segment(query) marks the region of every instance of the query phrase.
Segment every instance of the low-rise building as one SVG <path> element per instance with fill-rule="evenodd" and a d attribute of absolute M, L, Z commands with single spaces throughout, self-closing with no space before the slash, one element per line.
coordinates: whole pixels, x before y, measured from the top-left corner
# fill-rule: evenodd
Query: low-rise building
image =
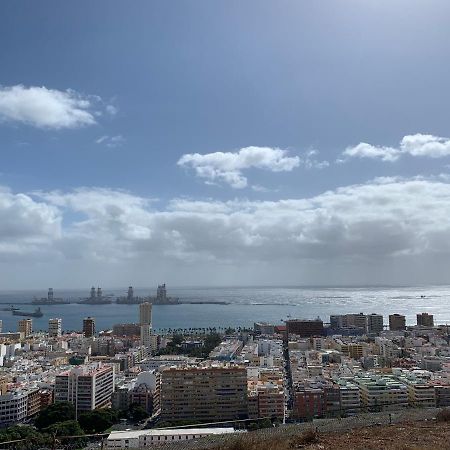
<path fill-rule="evenodd" d="M 407 407 L 409 402 L 407 386 L 391 376 L 372 375 L 370 374 L 362 373 L 357 375 L 353 381 L 360 388 L 361 403 L 368 411 L 391 410 Z"/>
<path fill-rule="evenodd" d="M 234 428 L 228 427 L 224 428 L 195 428 L 173 429 L 157 429 L 147 430 L 125 431 L 115 431 L 111 432 L 106 441 L 106 448 L 111 449 L 131 448 L 140 449 L 160 445 L 174 443 L 179 443 L 213 435 L 218 435 L 235 433 Z"/>

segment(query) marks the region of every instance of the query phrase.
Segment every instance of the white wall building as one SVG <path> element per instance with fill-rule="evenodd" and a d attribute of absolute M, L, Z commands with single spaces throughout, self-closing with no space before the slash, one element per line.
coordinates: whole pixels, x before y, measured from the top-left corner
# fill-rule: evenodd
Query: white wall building
<path fill-rule="evenodd" d="M 54 319 L 49 319 L 48 326 L 48 331 L 49 337 L 60 337 L 62 333 L 62 319 L 60 318 L 52 318 Z"/>
<path fill-rule="evenodd" d="M 232 428 L 189 428 L 184 429 L 160 429 L 129 431 L 117 431 L 111 432 L 107 439 L 106 448 L 111 449 L 118 449 L 129 448 L 140 449 L 150 447 L 156 445 L 187 441 L 213 435 L 230 434 L 236 431 Z"/>

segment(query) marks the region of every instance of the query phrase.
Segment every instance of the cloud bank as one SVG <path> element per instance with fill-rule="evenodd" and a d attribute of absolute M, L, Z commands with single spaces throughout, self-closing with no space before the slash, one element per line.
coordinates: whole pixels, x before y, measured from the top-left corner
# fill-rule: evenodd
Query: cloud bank
<path fill-rule="evenodd" d="M 398 147 L 377 146 L 366 143 L 360 143 L 355 146 L 346 148 L 342 155 L 346 158 L 363 158 L 378 159 L 389 162 L 395 162 L 404 155 L 408 155 L 418 157 L 423 157 L 438 158 L 445 157 L 450 155 L 450 139 L 427 134 L 416 134 L 404 136 Z"/>
<path fill-rule="evenodd" d="M 50 129 L 76 128 L 95 124 L 98 116 L 102 114 L 103 105 L 99 96 L 87 96 L 70 89 L 63 91 L 41 87 L 17 85 L 8 87 L 0 86 L 0 120 L 15 123 L 21 123 L 39 128 Z M 111 105 L 106 105 L 104 109 L 108 112 Z"/>
<path fill-rule="evenodd" d="M 156 208 L 157 202 L 122 191 L 96 188 L 82 188 L 69 192 L 42 192 L 31 194 L 14 194 L 6 189 L 0 190 L 0 261 L 21 258 L 25 262 L 39 253 L 40 260 L 50 260 L 62 268 L 70 262 L 80 269 L 90 266 L 90 274 L 103 274 L 111 268 L 137 267 L 133 273 L 138 274 L 139 270 L 152 271 L 164 268 L 175 277 L 174 267 L 204 267 L 219 271 L 221 267 L 259 268 L 264 267 L 290 275 L 295 268 L 305 270 L 315 267 L 325 285 L 331 269 L 345 265 L 347 278 L 365 265 L 384 267 L 396 261 L 406 272 L 419 261 L 428 261 L 426 270 L 436 270 L 428 262 L 450 257 L 450 183 L 443 179 L 415 179 L 383 178 L 364 184 L 347 186 L 309 198 L 254 202 L 245 200 L 221 201 L 192 201 L 188 199 L 173 199 L 163 208 Z M 312 281 L 303 272 L 290 282 L 307 283 Z M 365 282 L 374 281 L 367 272 Z"/>

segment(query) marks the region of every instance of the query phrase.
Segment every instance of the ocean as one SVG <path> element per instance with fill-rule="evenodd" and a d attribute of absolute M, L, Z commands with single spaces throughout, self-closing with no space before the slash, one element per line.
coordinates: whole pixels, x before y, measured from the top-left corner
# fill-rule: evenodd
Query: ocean
<path fill-rule="evenodd" d="M 248 327 L 258 320 L 278 324 L 289 318 L 320 318 L 328 323 L 330 314 L 359 313 L 382 313 L 387 324 L 389 314 L 398 313 L 406 316 L 407 324 L 414 325 L 416 313 L 423 312 L 434 314 L 435 322 L 441 324 L 450 323 L 450 286 L 422 286 L 420 287 L 329 287 L 325 288 L 303 287 L 268 287 L 168 288 L 168 295 L 189 301 L 202 301 L 229 302 L 225 305 L 203 304 L 153 305 L 153 327 L 155 331 L 165 329 L 219 327 Z M 97 331 L 110 329 L 115 323 L 138 322 L 138 305 L 82 305 L 74 303 L 67 305 L 40 306 L 44 314 L 42 318 L 33 318 L 33 330 L 47 330 L 48 318 L 61 318 L 64 331 L 81 330 L 83 317 L 91 316 L 95 318 Z M 0 291 L 0 305 L 15 305 L 26 311 L 34 310 L 35 306 L 21 303 L 31 302 L 34 296 L 40 298 L 46 296 L 47 291 Z M 55 297 L 60 297 L 74 301 L 89 296 L 89 290 L 55 290 Z M 19 317 L 7 311 L 0 311 L 4 331 L 16 331 Z M 103 295 L 126 296 L 126 289 L 109 289 L 103 288 Z M 136 296 L 155 295 L 155 288 L 134 289 Z"/>

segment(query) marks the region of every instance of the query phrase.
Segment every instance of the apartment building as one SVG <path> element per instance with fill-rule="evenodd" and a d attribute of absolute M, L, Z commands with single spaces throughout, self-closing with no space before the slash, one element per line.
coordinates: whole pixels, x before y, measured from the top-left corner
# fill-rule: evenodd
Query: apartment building
<path fill-rule="evenodd" d="M 160 410 L 160 373 L 155 371 L 156 372 L 141 372 L 138 376 L 134 385 L 128 392 L 128 400 L 129 404 L 137 404 L 146 410 L 151 415 Z"/>
<path fill-rule="evenodd" d="M 385 410 L 392 410 L 407 407 L 409 402 L 407 386 L 394 378 L 389 376 L 373 375 L 365 373 L 357 376 L 352 380 L 360 388 L 361 404 L 370 411 Z"/>
<path fill-rule="evenodd" d="M 300 386 L 295 389 L 293 396 L 293 407 L 292 414 L 295 419 L 310 419 L 324 416 L 326 409 L 326 403 L 323 389 L 305 386 Z"/>
<path fill-rule="evenodd" d="M 249 415 L 249 418 L 259 418 L 263 417 L 276 418 L 283 420 L 285 416 L 285 395 L 282 374 L 277 378 L 275 377 L 267 377 L 265 373 L 261 373 L 261 378 L 248 380 Z M 249 404 L 253 402 L 252 406 Z"/>
<path fill-rule="evenodd" d="M 248 417 L 247 400 L 247 372 L 244 367 L 231 365 L 212 365 L 200 367 L 171 367 L 162 371 L 161 390 L 161 417 L 165 420 L 196 420 L 200 421 L 209 420 L 225 420 L 242 419 Z"/>
<path fill-rule="evenodd" d="M 406 329 L 406 319 L 404 315 L 396 314 L 391 314 L 393 315 L 389 315 L 389 329 L 392 331 L 402 331 Z"/>
<path fill-rule="evenodd" d="M 32 325 L 32 319 L 22 319 L 18 321 L 18 331 L 25 337 L 30 336 L 32 333 L 33 328 Z"/>
<path fill-rule="evenodd" d="M 83 319 L 83 331 L 84 337 L 89 338 L 94 336 L 95 334 L 95 319 L 91 317 L 86 317 L 88 318 Z"/>
<path fill-rule="evenodd" d="M 60 318 L 51 318 L 53 319 L 49 319 L 48 326 L 48 331 L 49 337 L 60 337 L 62 333 L 62 319 Z"/>
<path fill-rule="evenodd" d="M 421 313 L 416 315 L 417 321 L 417 326 L 428 327 L 433 327 L 434 325 L 434 319 L 433 315 L 426 313 Z"/>
<path fill-rule="evenodd" d="M 383 322 L 383 316 L 379 314 L 374 313 L 366 315 L 367 321 L 367 332 L 370 334 L 374 334 L 379 335 L 383 330 L 384 325 Z"/>
<path fill-rule="evenodd" d="M 77 412 L 91 410 L 111 406 L 111 396 L 114 390 L 114 370 L 112 366 L 99 363 L 90 364 L 76 367 L 62 374 L 57 375 L 55 379 L 55 401 L 66 401 L 74 404 Z"/>
<path fill-rule="evenodd" d="M 361 405 L 360 392 L 359 387 L 355 384 L 344 380 L 340 380 L 339 383 L 340 405 L 340 409 L 343 414 L 350 414 L 348 415 L 356 414 L 360 412 L 360 403 Z"/>
<path fill-rule="evenodd" d="M 28 395 L 27 391 L 17 391 L 15 392 L 9 392 L 3 395 L 0 395 L 0 426 L 4 427 L 7 426 L 24 421 L 27 417 Z"/>
<path fill-rule="evenodd" d="M 116 336 L 123 337 L 127 337 L 140 336 L 140 324 L 136 323 L 123 323 L 119 324 L 115 324 L 113 327 L 113 335 Z"/>
<path fill-rule="evenodd" d="M 294 334 L 303 337 L 320 336 L 324 334 L 323 321 L 319 319 L 313 320 L 304 320 L 294 319 L 286 321 L 287 333 L 290 334 Z"/>

